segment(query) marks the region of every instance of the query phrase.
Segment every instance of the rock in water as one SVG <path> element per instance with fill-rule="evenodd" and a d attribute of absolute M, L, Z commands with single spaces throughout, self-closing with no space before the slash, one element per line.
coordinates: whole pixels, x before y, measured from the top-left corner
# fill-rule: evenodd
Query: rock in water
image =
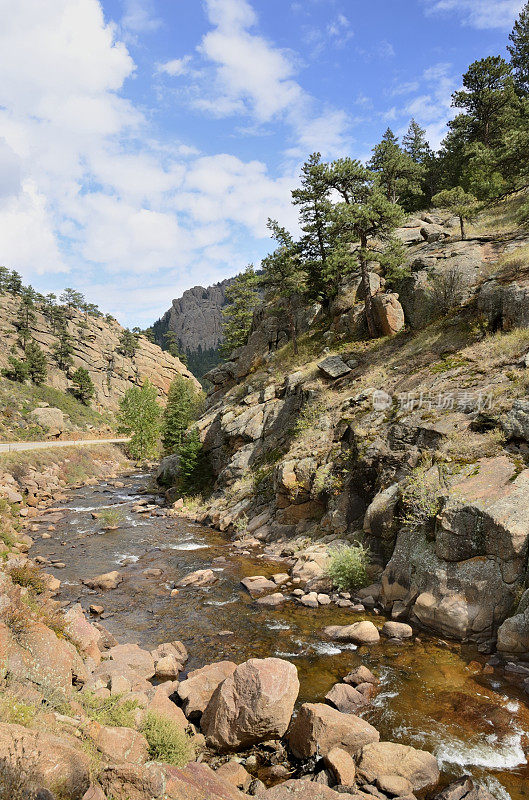
<path fill-rule="evenodd" d="M 338 747 L 353 755 L 367 744 L 379 741 L 379 732 L 367 722 L 353 714 L 346 714 L 336 710 L 325 704 L 318 703 L 314 704 L 306 703 L 300 708 L 289 735 L 289 741 L 292 752 L 297 758 L 306 759 L 315 755 L 326 756 L 333 748 Z"/>
<path fill-rule="evenodd" d="M 378 742 L 369 744 L 363 747 L 357 766 L 358 775 L 365 779 L 369 783 L 373 783 L 383 776 L 392 775 L 403 777 L 412 783 L 414 793 L 436 786 L 439 781 L 440 774 L 437 762 L 434 756 L 429 753 L 401 744 L 390 742 Z"/>
<path fill-rule="evenodd" d="M 222 682 L 213 695 L 202 717 L 201 726 L 209 745 L 223 752 L 245 748 L 262 741 L 282 737 L 288 728 L 299 689 L 299 682 L 295 666 L 286 661 L 276 658 L 251 659 L 238 666 L 232 674 Z"/>

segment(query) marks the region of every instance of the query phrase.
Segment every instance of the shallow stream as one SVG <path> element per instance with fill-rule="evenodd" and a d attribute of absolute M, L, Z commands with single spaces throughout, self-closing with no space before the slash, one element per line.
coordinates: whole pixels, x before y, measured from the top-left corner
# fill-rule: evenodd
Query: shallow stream
<path fill-rule="evenodd" d="M 32 556 L 41 555 L 66 567 L 45 567 L 62 581 L 60 600 L 79 600 L 85 609 L 94 602 L 105 606 L 104 625 L 122 642 L 136 642 L 150 649 L 163 642 L 181 639 L 190 653 L 187 670 L 225 659 L 241 662 L 250 657 L 278 656 L 290 660 L 297 665 L 301 684 L 300 701 L 320 702 L 330 688 L 355 666 L 364 663 L 381 678 L 382 688 L 369 710 L 362 715 L 380 730 L 382 740 L 392 740 L 432 751 L 438 759 L 445 781 L 463 774 L 474 774 L 498 799 L 529 800 L 529 699 L 520 688 L 519 681 L 502 672 L 483 674 L 485 659 L 469 648 L 422 635 L 401 645 L 382 641 L 378 646 L 358 647 L 327 642 L 320 632 L 328 624 L 344 624 L 370 617 L 379 626 L 384 619 L 331 606 L 311 610 L 289 601 L 277 609 L 258 607 L 240 585 L 241 577 L 258 574 L 268 575 L 288 571 L 285 564 L 256 555 L 241 556 L 232 549 L 228 537 L 203 526 L 170 517 L 139 514 L 131 511 L 149 477 L 137 475 L 123 479 L 124 488 L 105 483 L 73 491 L 49 539 L 42 539 L 36 531 Z M 217 571 L 218 581 L 210 587 L 182 589 L 176 597 L 169 596 L 174 583 L 189 572 L 207 567 Z M 80 580 L 117 569 L 123 573 L 124 581 L 115 591 L 89 592 Z M 91 513 L 107 506 L 119 507 L 124 519 L 118 530 L 104 532 Z M 145 577 L 144 569 L 162 569 L 161 577 Z M 38 528 L 45 533 L 47 522 Z"/>

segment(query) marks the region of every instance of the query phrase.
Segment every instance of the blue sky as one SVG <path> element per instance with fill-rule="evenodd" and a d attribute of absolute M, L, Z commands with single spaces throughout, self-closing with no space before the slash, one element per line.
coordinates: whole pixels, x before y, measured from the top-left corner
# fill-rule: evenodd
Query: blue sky
<path fill-rule="evenodd" d="M 488 54 L 504 53 L 508 34 L 524 0 L 203 0 L 0 0 L 2 20 L 0 78 L 0 263 L 19 270 L 26 281 L 45 293 L 73 285 L 126 325 L 150 325 L 184 289 L 197 284 L 207 285 L 234 274 L 269 251 L 266 217 L 273 216 L 295 231 L 296 219 L 289 200 L 302 162 L 315 149 L 327 158 L 348 155 L 364 159 L 389 125 L 402 136 L 412 116 L 427 129 L 433 147 L 439 144 L 451 114 L 450 99 L 469 63 Z"/>

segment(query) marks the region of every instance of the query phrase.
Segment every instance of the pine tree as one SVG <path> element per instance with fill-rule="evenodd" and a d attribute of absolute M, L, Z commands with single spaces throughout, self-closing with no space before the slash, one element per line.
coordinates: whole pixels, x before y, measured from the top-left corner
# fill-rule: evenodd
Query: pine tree
<path fill-rule="evenodd" d="M 429 143 L 426 137 L 426 131 L 412 118 L 409 125 L 408 130 L 402 140 L 404 152 L 411 157 L 413 161 L 417 164 L 423 165 L 431 157 L 432 153 Z"/>
<path fill-rule="evenodd" d="M 359 162 L 349 159 L 340 162 L 339 179 L 333 178 L 332 164 L 328 174 L 329 181 L 340 193 L 345 201 L 336 206 L 334 212 L 334 228 L 336 240 L 336 249 L 335 258 L 341 260 L 343 273 L 349 272 L 356 266 L 360 267 L 365 303 L 365 313 L 369 336 L 374 337 L 378 334 L 373 309 L 368 267 L 369 262 L 380 255 L 369 246 L 369 238 L 376 237 L 381 241 L 386 240 L 391 241 L 391 236 L 395 228 L 402 222 L 404 217 L 402 209 L 387 197 L 387 187 L 381 185 L 367 169 Z M 361 246 L 354 252 L 351 246 L 356 242 Z"/>
<path fill-rule="evenodd" d="M 66 288 L 60 296 L 60 300 L 67 308 L 69 317 L 71 318 L 73 310 L 76 309 L 80 310 L 85 302 L 83 294 L 71 288 Z"/>
<path fill-rule="evenodd" d="M 70 368 L 73 364 L 72 353 L 73 355 L 73 339 L 69 332 L 67 321 L 61 318 L 58 324 L 57 336 L 58 340 L 53 349 L 54 356 L 60 369 L 65 371 L 68 374 Z"/>
<path fill-rule="evenodd" d="M 34 291 L 32 287 L 28 287 L 21 293 L 21 299 L 17 314 L 16 326 L 20 339 L 20 343 L 24 351 L 31 336 L 31 329 L 37 319 L 35 311 L 34 296 Z"/>
<path fill-rule="evenodd" d="M 294 354 L 298 354 L 298 330 L 297 325 L 295 303 L 307 290 L 308 275 L 301 258 L 301 252 L 299 244 L 295 243 L 291 235 L 275 221 L 268 219 L 268 228 L 279 245 L 274 252 L 263 259 L 262 264 L 263 273 L 260 284 L 265 288 L 267 299 L 285 309 L 290 338 L 293 343 Z"/>
<path fill-rule="evenodd" d="M 129 358 L 133 358 L 138 348 L 138 337 L 128 329 L 124 329 L 120 336 L 118 350 L 122 355 Z"/>
<path fill-rule="evenodd" d="M 10 272 L 6 266 L 0 266 L 0 294 L 5 294 L 8 290 Z"/>
<path fill-rule="evenodd" d="M 192 428 L 185 436 L 179 448 L 179 488 L 184 492 L 199 491 L 203 488 L 205 480 L 205 456 L 199 434 L 197 428 Z"/>
<path fill-rule="evenodd" d="M 463 76 L 463 89 L 452 94 L 452 106 L 465 109 L 470 118 L 471 128 L 471 141 L 477 141 L 488 147 L 497 143 L 507 124 L 509 113 L 513 112 L 517 104 L 511 67 L 501 56 L 491 56 L 474 62 Z"/>
<path fill-rule="evenodd" d="M 45 382 L 47 375 L 47 363 L 45 355 L 37 343 L 32 339 L 28 341 L 25 349 L 26 365 L 27 363 L 28 374 L 34 384 L 39 385 L 43 384 Z"/>
<path fill-rule="evenodd" d="M 200 396 L 190 381 L 180 375 L 175 378 L 170 387 L 168 394 L 167 403 L 163 413 L 162 436 L 163 447 L 166 454 L 177 452 L 185 437 L 186 432 L 191 422 L 195 418 L 199 406 Z"/>
<path fill-rule="evenodd" d="M 378 174 L 380 185 L 384 188 L 387 199 L 396 204 L 403 192 L 420 192 L 420 185 L 421 169 L 419 164 L 414 161 L 410 155 L 402 150 L 394 133 L 388 127 L 380 143 L 373 148 L 373 155 L 368 165 L 371 170 Z"/>
<path fill-rule="evenodd" d="M 516 88 L 519 93 L 523 95 L 529 95 L 529 2 L 527 2 L 520 13 L 518 18 L 509 37 L 511 44 L 507 46 L 511 59 L 511 65 L 513 70 Z"/>
<path fill-rule="evenodd" d="M 226 305 L 222 308 L 223 322 L 223 333 L 224 339 L 222 347 L 222 352 L 229 356 L 233 350 L 246 344 L 252 323 L 254 312 L 260 302 L 260 297 L 257 289 L 259 280 L 252 265 L 248 265 L 244 272 L 240 273 L 226 289 Z"/>
<path fill-rule="evenodd" d="M 2 370 L 2 375 L 10 380 L 23 383 L 29 379 L 29 371 L 27 362 L 18 359 L 13 355 L 8 356 L 8 367 Z"/>
<path fill-rule="evenodd" d="M 22 279 L 19 273 L 12 270 L 7 281 L 6 289 L 8 293 L 15 295 L 15 296 L 21 294 L 23 287 Z"/>
<path fill-rule="evenodd" d="M 139 459 L 157 456 L 160 430 L 161 410 L 157 402 L 157 390 L 147 379 L 141 387 L 133 387 L 128 390 L 120 402 L 118 418 L 120 432 L 132 435 L 128 448 L 133 457 Z"/>
<path fill-rule="evenodd" d="M 332 233 L 332 204 L 329 198 L 329 187 L 326 178 L 326 165 L 322 163 L 320 153 L 313 153 L 302 167 L 301 188 L 292 191 L 293 204 L 299 207 L 300 226 L 303 234 L 300 242 L 304 264 L 308 275 L 308 284 L 312 297 L 328 304 L 333 292 L 333 284 L 327 279 L 328 273 L 327 262 L 333 250 Z"/>
<path fill-rule="evenodd" d="M 70 388 L 70 392 L 85 405 L 88 406 L 95 393 L 95 388 L 91 378 L 87 369 L 79 367 L 73 374 L 71 379 L 73 383 L 73 387 Z"/>
<path fill-rule="evenodd" d="M 443 191 L 434 196 L 432 200 L 434 206 L 447 209 L 459 218 L 462 239 L 466 240 L 465 225 L 464 227 L 465 220 L 471 221 L 476 216 L 478 207 L 476 197 L 465 192 L 463 188 L 458 186 L 452 189 Z"/>

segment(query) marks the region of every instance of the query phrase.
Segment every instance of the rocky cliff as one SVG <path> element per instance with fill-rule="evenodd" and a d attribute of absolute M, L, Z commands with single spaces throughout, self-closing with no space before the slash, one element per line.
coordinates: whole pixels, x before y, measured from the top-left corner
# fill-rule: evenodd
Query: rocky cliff
<path fill-rule="evenodd" d="M 197 286 L 185 291 L 181 297 L 172 301 L 171 307 L 153 326 L 157 343 L 163 347 L 166 343 L 164 336 L 170 330 L 176 335 L 181 351 L 188 357 L 191 368 L 199 376 L 219 362 L 220 358 L 218 349 L 222 339 L 222 315 L 221 310 L 226 301 L 225 292 L 233 279 L 228 279 L 207 288 Z"/>
<path fill-rule="evenodd" d="M 178 360 L 141 335 L 138 340 L 138 347 L 133 357 L 124 356 L 120 351 L 119 341 L 124 329 L 111 317 L 94 317 L 72 309 L 67 323 L 68 331 L 73 341 L 73 367 L 70 372 L 79 367 L 87 368 L 95 388 L 95 397 L 92 405 L 99 411 L 116 411 L 120 399 L 128 388 L 149 379 L 157 388 L 161 399 L 165 398 L 172 380 L 178 373 L 198 384 L 191 372 Z M 48 375 L 45 383 L 64 392 L 70 387 L 70 381 L 66 372 L 60 369 L 54 354 L 58 339 L 48 318 L 37 308 L 35 312 L 35 319 L 30 326 L 30 334 L 46 355 Z M 20 358 L 19 336 L 16 325 L 19 302 L 17 297 L 6 294 L 0 296 L 0 311 L 2 347 L 0 354 L 0 369 L 8 366 L 8 357 L 12 352 Z"/>
<path fill-rule="evenodd" d="M 199 516 L 224 530 L 265 542 L 273 549 L 309 547 L 305 560 L 313 566 L 304 572 L 308 590 L 316 589 L 325 569 L 313 554 L 345 542 L 362 541 L 372 556 L 370 598 L 395 619 L 405 618 L 448 637 L 476 642 L 482 649 L 529 655 L 529 623 L 526 576 L 529 541 L 529 405 L 525 399 L 529 381 L 529 324 L 527 296 L 529 289 L 529 235 L 524 231 L 478 234 L 460 242 L 454 220 L 425 214 L 408 221 L 397 233 L 406 245 L 410 275 L 388 287 L 377 264 L 372 265 L 371 284 L 381 338 L 367 339 L 360 278 L 352 274 L 342 284 L 328 316 L 318 306 L 299 310 L 300 350 L 296 356 L 278 315 L 264 307 L 257 313 L 248 344 L 207 376 L 215 384 L 199 428 L 216 477 L 215 491 Z"/>

